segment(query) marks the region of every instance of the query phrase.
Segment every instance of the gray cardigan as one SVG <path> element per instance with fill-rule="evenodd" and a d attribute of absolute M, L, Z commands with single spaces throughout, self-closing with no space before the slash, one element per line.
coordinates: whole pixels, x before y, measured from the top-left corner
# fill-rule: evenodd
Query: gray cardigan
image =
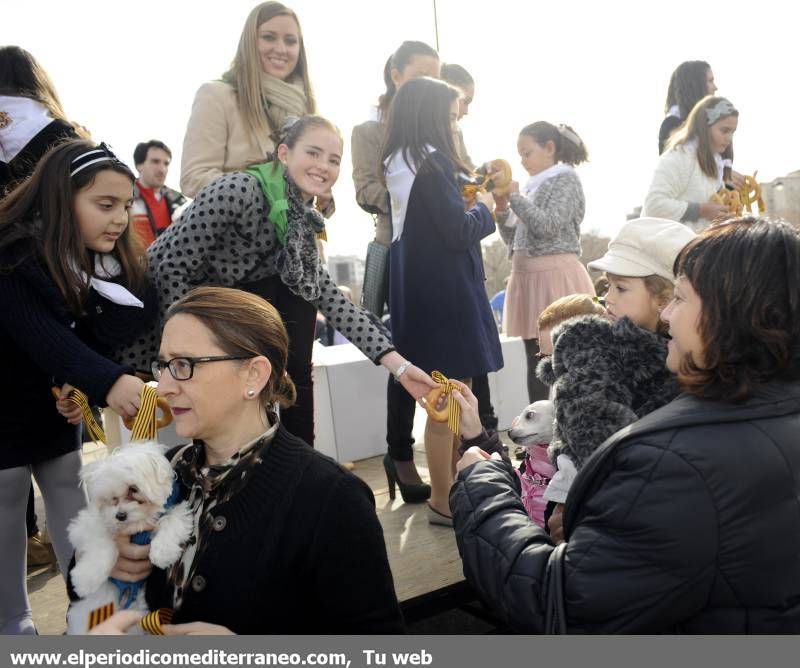
<path fill-rule="evenodd" d="M 498 232 L 509 247 L 509 257 L 516 252 L 533 257 L 564 253 L 581 254 L 580 237 L 580 226 L 583 220 L 585 211 L 585 198 L 580 180 L 574 172 L 557 175 L 543 182 L 536 191 L 532 200 L 521 194 L 513 194 L 510 199 L 510 207 L 519 220 L 518 224 L 512 228 L 505 225 L 509 216 L 508 212 L 497 214 Z"/>
<path fill-rule="evenodd" d="M 232 172 L 219 177 L 199 192 L 197 197 L 177 221 L 168 227 L 148 249 L 149 272 L 157 290 L 162 324 L 168 307 L 196 286 L 238 287 L 280 274 L 277 262 L 280 245 L 273 224 L 268 221 L 269 205 L 255 177 L 241 172 Z M 385 327 L 373 316 L 344 297 L 324 267 L 320 265 L 318 275 L 319 297 L 310 301 L 328 319 L 331 324 L 376 364 L 388 352 L 394 350 Z M 149 371 L 151 362 L 157 358 L 161 327 L 157 326 L 132 346 L 120 351 L 118 358 L 142 371 Z M 303 221 L 305 213 L 298 199 L 288 194 L 290 224 L 309 224 Z M 312 235 L 308 234 L 309 242 L 304 252 L 317 254 Z"/>

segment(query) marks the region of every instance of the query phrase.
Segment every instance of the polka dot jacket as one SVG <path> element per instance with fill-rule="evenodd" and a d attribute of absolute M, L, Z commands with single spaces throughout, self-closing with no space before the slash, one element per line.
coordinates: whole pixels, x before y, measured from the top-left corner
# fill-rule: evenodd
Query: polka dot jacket
<path fill-rule="evenodd" d="M 236 287 L 281 274 L 278 265 L 278 256 L 282 249 L 274 227 L 268 220 L 269 205 L 255 177 L 239 171 L 221 176 L 200 191 L 197 197 L 178 220 L 165 230 L 148 250 L 149 272 L 158 294 L 160 317 L 155 326 L 134 343 L 118 351 L 117 358 L 141 371 L 149 372 L 151 362 L 157 358 L 163 319 L 168 307 L 196 286 Z M 338 288 L 319 261 L 312 231 L 301 229 L 299 236 L 306 240 L 302 252 L 315 258 L 312 280 L 318 284 L 317 297 L 307 300 L 320 310 L 332 325 L 376 364 L 393 348 L 388 331 L 374 315 L 349 301 Z M 287 182 L 287 191 L 289 225 L 312 227 L 312 223 L 295 187 Z M 297 295 L 297 286 L 287 285 Z"/>

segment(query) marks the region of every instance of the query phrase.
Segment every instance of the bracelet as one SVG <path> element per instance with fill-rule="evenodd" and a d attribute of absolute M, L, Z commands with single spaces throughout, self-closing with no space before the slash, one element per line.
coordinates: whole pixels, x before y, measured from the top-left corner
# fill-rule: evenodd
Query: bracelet
<path fill-rule="evenodd" d="M 399 380 L 409 367 L 412 366 L 412 362 L 407 360 L 401 364 L 395 372 L 394 376 L 396 380 Z"/>

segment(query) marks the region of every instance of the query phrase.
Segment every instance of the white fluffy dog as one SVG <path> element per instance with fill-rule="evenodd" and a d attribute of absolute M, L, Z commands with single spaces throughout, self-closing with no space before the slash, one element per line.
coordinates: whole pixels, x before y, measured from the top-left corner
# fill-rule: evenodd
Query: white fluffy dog
<path fill-rule="evenodd" d="M 116 610 L 124 608 L 146 611 L 143 585 L 124 592 L 109 578 L 119 556 L 115 538 L 119 533 L 132 534 L 144 530 L 153 525 L 149 559 L 156 567 L 165 568 L 180 558 L 183 546 L 191 533 L 193 520 L 185 501 L 167 508 L 167 502 L 172 493 L 175 475 L 162 447 L 154 443 L 136 443 L 119 447 L 107 457 L 85 465 L 80 474 L 90 504 L 74 518 L 68 528 L 69 537 L 76 551 L 76 564 L 71 573 L 72 586 L 82 600 L 72 604 L 68 613 L 68 634 L 82 634 L 88 632 L 89 614 L 96 609 L 113 602 Z"/>
<path fill-rule="evenodd" d="M 552 402 L 547 400 L 533 402 L 527 407 L 513 420 L 511 428 L 508 433 L 512 441 L 518 446 L 530 446 L 544 444 L 549 444 L 553 436 L 554 411 Z"/>

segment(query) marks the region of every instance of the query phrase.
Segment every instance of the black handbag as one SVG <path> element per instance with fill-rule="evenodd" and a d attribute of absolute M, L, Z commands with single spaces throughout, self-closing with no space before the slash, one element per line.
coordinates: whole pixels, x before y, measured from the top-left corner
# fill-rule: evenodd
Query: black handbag
<path fill-rule="evenodd" d="M 371 241 L 368 246 L 366 258 L 362 291 L 362 306 L 380 318 L 383 314 L 388 295 L 389 273 L 389 257 L 390 249 L 376 241 Z"/>
<path fill-rule="evenodd" d="M 554 548 L 549 558 L 546 570 L 546 581 L 547 585 L 545 601 L 545 634 L 567 634 L 566 615 L 564 593 L 564 562 L 567 543 L 563 542 Z"/>

